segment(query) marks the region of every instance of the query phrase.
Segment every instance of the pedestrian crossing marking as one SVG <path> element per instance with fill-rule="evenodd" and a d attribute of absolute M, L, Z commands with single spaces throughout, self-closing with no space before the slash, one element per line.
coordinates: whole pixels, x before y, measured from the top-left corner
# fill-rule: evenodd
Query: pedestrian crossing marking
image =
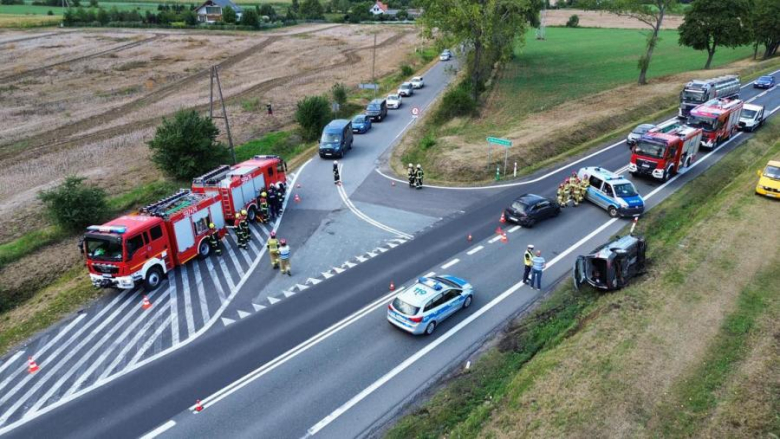
<path fill-rule="evenodd" d="M 256 312 L 260 311 L 266 308 L 265 306 L 252 303 L 253 307 Z"/>
<path fill-rule="evenodd" d="M 283 291 L 283 296 L 284 294 L 285 298 L 288 298 L 294 295 L 295 293 L 291 291 Z"/>
<path fill-rule="evenodd" d="M 227 326 L 233 323 L 235 323 L 235 320 L 224 317 L 222 317 L 221 320 L 224 326 Z"/>
<path fill-rule="evenodd" d="M 323 272 L 321 273 L 325 279 L 328 279 L 336 275 L 333 274 L 329 272 L 331 271 L 326 271 L 328 272 Z"/>
<path fill-rule="evenodd" d="M 308 286 L 299 284 L 297 284 L 292 288 L 298 288 L 298 291 L 301 292 L 306 289 L 309 288 Z"/>
<path fill-rule="evenodd" d="M 336 274 L 340 274 L 347 270 L 337 267 L 333 267 L 332 270 L 335 271 Z"/>
<path fill-rule="evenodd" d="M 281 299 L 279 299 L 272 297 L 269 296 L 268 299 L 271 304 L 272 305 L 277 303 L 281 301 Z"/>
<path fill-rule="evenodd" d="M 312 285 L 316 285 L 323 281 L 321 281 L 317 279 L 310 278 L 308 279 L 307 279 L 306 283 L 310 283 Z"/>
<path fill-rule="evenodd" d="M 249 312 L 241 311 L 243 310 L 238 310 L 237 312 L 240 318 L 242 319 L 247 317 L 251 315 Z"/>

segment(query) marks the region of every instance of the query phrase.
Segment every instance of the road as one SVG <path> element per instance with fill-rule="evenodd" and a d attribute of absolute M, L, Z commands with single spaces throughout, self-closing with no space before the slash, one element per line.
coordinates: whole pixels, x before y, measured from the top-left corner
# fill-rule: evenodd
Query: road
<path fill-rule="evenodd" d="M 549 262 L 543 286 L 568 275 L 574 256 L 603 242 L 625 225 L 625 221 L 608 219 L 605 212 L 587 203 L 533 229 L 508 228 L 509 243 L 501 243 L 494 234 L 502 208 L 521 192 L 533 192 L 550 196 L 558 182 L 579 166 L 597 165 L 618 170 L 628 163 L 629 153 L 624 144 L 615 143 L 557 169 L 542 171 L 514 186 L 481 190 L 433 189 L 415 191 L 400 187 L 373 171 L 377 159 L 387 148 L 378 147 L 372 155 L 353 154 L 344 160 L 344 190 L 333 185 L 329 162 L 314 160 L 299 172 L 301 203 L 289 206 L 278 232 L 288 236 L 317 236 L 316 240 L 297 244 L 301 249 L 294 254 L 293 271 L 299 258 L 308 257 L 332 268 L 319 278 L 283 280 L 269 269 L 247 277 L 236 300 L 226 308 L 260 305 L 259 300 L 269 300 L 266 308 L 191 340 L 188 344 L 101 385 L 66 404 L 53 404 L 4 429 L 10 437 L 44 437 L 53 433 L 67 437 L 135 437 L 159 427 L 162 437 L 220 436 L 259 437 L 356 437 L 370 435 L 439 377 L 456 366 L 510 317 L 530 304 L 540 293 L 517 284 L 520 254 L 529 242 L 543 250 Z M 473 307 L 446 321 L 432 338 L 412 337 L 391 328 L 384 320 L 390 281 L 401 288 L 427 272 L 444 273 L 442 266 L 447 266 L 446 272 L 466 278 L 478 289 Z M 710 154 L 703 155 L 693 167 L 664 185 L 641 179 L 635 182 L 651 208 L 751 136 L 742 133 Z M 761 93 L 747 87 L 742 95 L 773 110 L 780 106 L 780 92 Z M 356 251 L 372 251 L 352 266 L 334 266 Z M 319 248 L 320 234 L 342 235 L 327 247 Z M 206 409 L 196 415 L 189 410 L 196 399 L 202 399 Z M 406 214 L 423 230 L 404 229 Z M 383 139 L 395 142 L 394 134 L 385 129 Z M 271 304 L 278 284 L 283 297 Z M 371 229 L 382 230 L 382 235 L 368 236 Z M 336 195 L 344 204 L 331 204 Z"/>

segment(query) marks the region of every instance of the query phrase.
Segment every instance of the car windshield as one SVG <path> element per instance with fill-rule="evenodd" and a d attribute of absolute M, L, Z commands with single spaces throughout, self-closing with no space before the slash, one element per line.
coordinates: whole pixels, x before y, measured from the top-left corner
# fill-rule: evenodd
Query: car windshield
<path fill-rule="evenodd" d="M 768 83 L 772 81 L 772 77 L 768 76 L 763 76 L 759 78 L 757 82 L 766 83 Z"/>
<path fill-rule="evenodd" d="M 695 128 L 700 128 L 706 131 L 713 131 L 719 128 L 719 122 L 717 119 L 703 116 L 690 115 L 687 120 L 687 124 Z"/>
<path fill-rule="evenodd" d="M 742 116 L 742 118 L 748 119 L 752 119 L 756 116 L 757 112 L 757 111 L 747 109 L 743 109 Z"/>
<path fill-rule="evenodd" d="M 637 144 L 634 149 L 635 154 L 648 157 L 657 158 L 663 158 L 664 153 L 666 148 L 662 145 L 656 143 L 644 141 L 640 140 Z"/>
<path fill-rule="evenodd" d="M 339 134 L 334 133 L 330 133 L 324 132 L 322 135 L 321 139 L 321 143 L 335 143 L 339 142 L 340 137 Z"/>
<path fill-rule="evenodd" d="M 355 116 L 357 117 L 353 118 L 353 123 L 358 123 L 362 124 L 364 122 L 365 118 L 366 117 L 361 115 L 359 116 Z"/>
<path fill-rule="evenodd" d="M 684 102 L 697 103 L 703 103 L 705 100 L 705 96 L 703 92 L 699 91 L 685 90 L 682 97 Z"/>
<path fill-rule="evenodd" d="M 399 312 L 406 315 L 412 316 L 416 315 L 419 310 L 419 308 L 411 305 L 403 301 L 399 298 L 397 298 L 392 302 L 392 307 Z"/>
<path fill-rule="evenodd" d="M 763 175 L 768 178 L 776 180 L 780 180 L 780 168 L 768 164 L 764 171 Z"/>
<path fill-rule="evenodd" d="M 121 238 L 117 237 L 113 238 L 106 237 L 106 238 L 90 236 L 85 238 L 84 242 L 86 246 L 87 256 L 91 260 L 114 261 L 121 261 L 123 253 Z"/>
<path fill-rule="evenodd" d="M 524 212 L 526 211 L 528 207 L 527 205 L 517 201 L 516 201 L 512 203 L 512 208 L 516 211 L 520 212 Z"/>
<path fill-rule="evenodd" d="M 390 100 L 398 100 L 398 95 L 389 95 L 387 99 Z"/>
<path fill-rule="evenodd" d="M 624 183 L 620 184 L 613 184 L 616 196 L 621 197 L 629 197 L 637 195 L 637 194 L 633 185 L 629 183 Z"/>
<path fill-rule="evenodd" d="M 377 111 L 381 110 L 381 105 L 379 104 L 371 104 L 367 106 L 368 110 L 372 110 Z"/>
<path fill-rule="evenodd" d="M 407 89 L 411 88 L 411 84 L 407 84 L 405 83 L 400 86 L 401 89 Z"/>

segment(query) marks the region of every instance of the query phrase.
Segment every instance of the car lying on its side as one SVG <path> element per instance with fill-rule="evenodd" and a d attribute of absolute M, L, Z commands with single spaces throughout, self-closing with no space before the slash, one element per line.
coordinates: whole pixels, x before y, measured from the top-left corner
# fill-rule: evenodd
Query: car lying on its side
<path fill-rule="evenodd" d="M 438 325 L 457 311 L 469 307 L 473 300 L 474 290 L 471 284 L 462 279 L 447 275 L 432 277 L 420 277 L 416 284 L 398 294 L 388 307 L 387 320 L 393 325 L 412 334 L 432 334 Z"/>
<path fill-rule="evenodd" d="M 606 291 L 620 289 L 627 285 L 631 278 L 644 273 L 645 268 L 647 244 L 644 238 L 631 235 L 622 238 L 618 236 L 614 240 L 595 249 L 586 256 L 578 256 L 573 272 L 574 287 L 579 290 L 582 285 L 587 283 L 594 288 Z"/>
<path fill-rule="evenodd" d="M 755 190 L 756 194 L 776 199 L 780 199 L 780 160 L 770 160 L 763 171 L 758 169 L 757 174 L 759 177 Z"/>

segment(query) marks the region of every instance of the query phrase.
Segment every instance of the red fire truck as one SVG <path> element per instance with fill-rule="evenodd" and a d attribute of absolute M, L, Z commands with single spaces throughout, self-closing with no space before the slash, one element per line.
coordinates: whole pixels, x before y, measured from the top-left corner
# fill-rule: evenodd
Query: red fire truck
<path fill-rule="evenodd" d="M 739 121 L 744 104 L 741 100 L 735 98 L 731 99 L 713 99 L 693 109 L 688 116 L 687 124 L 693 127 L 703 129 L 702 146 L 711 149 L 729 138 L 738 131 L 739 125 Z"/>
<path fill-rule="evenodd" d="M 164 279 L 165 273 L 197 256 L 207 257 L 211 250 L 207 238 L 210 233 L 209 223 L 214 223 L 220 238 L 225 234 L 225 223 L 219 197 L 215 195 L 194 193 L 188 190 L 182 190 L 175 194 L 143 208 L 139 213 L 120 217 L 100 226 L 88 226 L 81 245 L 92 282 L 95 286 L 106 287 L 132 288 L 141 282 L 146 290 L 156 289 Z"/>
<path fill-rule="evenodd" d="M 639 139 L 633 149 L 628 171 L 633 175 L 650 175 L 655 178 L 665 181 L 678 172 L 683 166 L 690 167 L 698 152 L 702 137 L 702 130 L 698 128 L 692 128 L 674 120 L 658 126 L 650 130 Z"/>
<path fill-rule="evenodd" d="M 280 182 L 286 186 L 286 164 L 279 156 L 269 155 L 257 156 L 232 166 L 224 165 L 194 179 L 192 183 L 192 191 L 196 193 L 217 194 L 221 200 L 224 216 L 228 224 L 233 224 L 236 212 L 246 208 L 249 221 L 254 221 L 257 214 L 259 194 L 267 189 L 268 185 Z"/>

